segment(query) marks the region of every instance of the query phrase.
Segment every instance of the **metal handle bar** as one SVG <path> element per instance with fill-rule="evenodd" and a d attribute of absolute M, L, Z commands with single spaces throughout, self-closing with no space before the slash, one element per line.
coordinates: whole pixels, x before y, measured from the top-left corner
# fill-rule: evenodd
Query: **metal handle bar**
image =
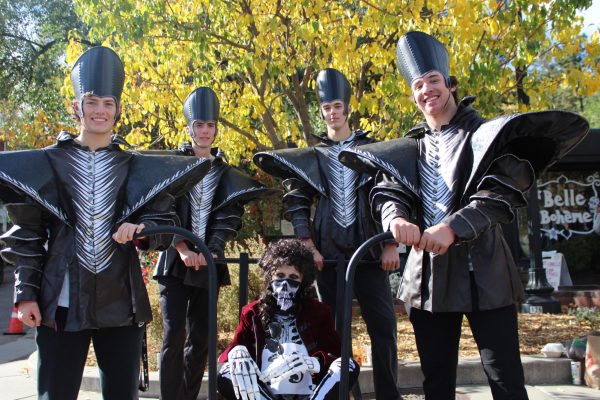
<path fill-rule="evenodd" d="M 217 270 L 211 252 L 204 242 L 196 235 L 189 231 L 180 227 L 166 226 L 161 225 L 143 229 L 140 233 L 135 235 L 135 238 L 160 234 L 175 234 L 183 237 L 191 242 L 204 256 L 207 263 L 208 271 L 208 290 L 209 294 L 208 305 L 208 400 L 216 400 L 216 383 L 217 373 L 216 369 L 217 365 L 216 351 L 217 347 L 217 323 L 216 319 L 217 313 Z"/>
<path fill-rule="evenodd" d="M 368 250 L 376 244 L 386 240 L 393 239 L 392 233 L 388 231 L 374 236 L 366 241 L 356 250 L 351 258 L 346 271 L 346 277 L 343 307 L 343 313 L 344 317 L 342 322 L 341 363 L 341 372 L 339 396 L 339 400 L 347 399 L 349 391 L 349 363 L 351 348 L 351 322 L 352 318 L 351 311 L 351 305 L 355 272 L 358 265 L 362 258 Z"/>

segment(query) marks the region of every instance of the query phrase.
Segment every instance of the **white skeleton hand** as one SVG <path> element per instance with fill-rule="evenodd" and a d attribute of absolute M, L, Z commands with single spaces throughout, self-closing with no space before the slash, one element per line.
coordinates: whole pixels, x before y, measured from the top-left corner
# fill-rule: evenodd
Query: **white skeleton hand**
<path fill-rule="evenodd" d="M 245 346 L 239 345 L 230 350 L 228 357 L 228 361 L 230 369 L 232 385 L 237 399 L 246 400 L 257 400 L 261 398 L 257 381 L 257 378 L 262 379 L 262 374 L 254 360 L 251 358 L 250 354 Z"/>
<path fill-rule="evenodd" d="M 308 372 L 309 373 L 318 373 L 320 370 L 320 365 L 318 359 L 315 357 L 311 357 L 296 353 L 291 354 L 286 354 L 278 355 L 270 366 L 263 373 L 263 378 L 260 378 L 265 382 L 269 382 L 274 383 L 282 381 L 295 374 Z"/>

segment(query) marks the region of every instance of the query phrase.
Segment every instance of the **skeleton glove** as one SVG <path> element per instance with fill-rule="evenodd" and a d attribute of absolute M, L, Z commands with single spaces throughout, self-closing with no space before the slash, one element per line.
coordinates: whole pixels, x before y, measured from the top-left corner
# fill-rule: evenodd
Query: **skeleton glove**
<path fill-rule="evenodd" d="M 296 353 L 291 354 L 282 354 L 277 357 L 264 373 L 262 380 L 265 382 L 269 382 L 274 383 L 282 381 L 293 375 L 307 372 L 310 373 L 318 373 L 320 370 L 320 365 L 318 359 L 315 357 L 311 357 Z"/>
<path fill-rule="evenodd" d="M 245 346 L 239 345 L 230 350 L 228 357 L 228 361 L 230 369 L 233 388 L 237 399 L 246 400 L 257 400 L 261 398 L 257 381 L 257 378 L 262 379 L 262 374 L 254 360 L 251 358 L 250 354 Z"/>

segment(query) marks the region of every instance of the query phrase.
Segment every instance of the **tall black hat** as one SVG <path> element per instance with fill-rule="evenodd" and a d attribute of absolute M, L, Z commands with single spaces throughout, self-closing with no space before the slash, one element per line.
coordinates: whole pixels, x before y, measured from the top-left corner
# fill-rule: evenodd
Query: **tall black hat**
<path fill-rule="evenodd" d="M 219 102 L 216 93 L 211 88 L 205 87 L 199 87 L 189 94 L 184 102 L 183 111 L 189 130 L 190 136 L 194 137 L 193 127 L 194 121 L 200 120 L 203 121 L 218 121 L 219 113 Z"/>
<path fill-rule="evenodd" d="M 440 72 L 445 78 L 447 87 L 450 87 L 449 60 L 448 52 L 443 44 L 434 37 L 422 32 L 416 31 L 411 31 L 402 36 L 398 41 L 396 52 L 396 58 L 398 69 L 410 87 L 414 80 L 421 77 L 431 71 L 436 70 Z"/>
<path fill-rule="evenodd" d="M 112 50 L 106 47 L 98 46 L 89 49 L 80 56 L 75 63 L 71 71 L 71 80 L 77 101 L 78 101 L 81 113 L 83 112 L 82 103 L 84 95 L 91 94 L 98 96 L 110 96 L 114 98 L 117 104 L 117 117 L 120 112 L 120 101 L 124 83 L 125 75 L 123 64 L 118 55 Z"/>
<path fill-rule="evenodd" d="M 350 97 L 352 92 L 350 84 L 346 77 L 342 73 L 335 69 L 331 68 L 326 68 L 319 72 L 316 79 L 317 90 L 320 103 L 331 102 L 335 100 L 342 100 L 345 105 L 345 113 L 348 114 L 348 106 L 350 102 Z"/>

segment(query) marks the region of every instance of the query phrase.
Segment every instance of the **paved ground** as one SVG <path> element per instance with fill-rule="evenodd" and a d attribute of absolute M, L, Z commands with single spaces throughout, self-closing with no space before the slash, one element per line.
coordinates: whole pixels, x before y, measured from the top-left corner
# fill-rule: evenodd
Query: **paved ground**
<path fill-rule="evenodd" d="M 27 329 L 27 334 L 20 336 L 10 336 L 0 335 L 0 400 L 19 400 L 36 399 L 35 366 L 34 357 L 29 358 L 35 350 L 34 332 Z M 564 369 L 565 360 L 538 360 L 534 359 L 526 359 L 525 367 L 528 380 L 537 384 L 527 386 L 530 400 L 550 400 L 554 399 L 575 400 L 600 400 L 600 392 L 583 386 L 576 386 L 567 384 L 551 385 L 544 385 L 538 384 L 545 376 L 552 380 L 551 374 L 546 371 L 535 370 L 541 368 L 548 368 L 549 362 L 552 369 Z M 5 283 L 0 285 L 0 329 L 3 333 L 7 328 L 12 306 L 12 268 L 8 267 L 5 272 Z M 484 383 L 475 385 L 459 385 L 457 392 L 457 400 L 488 400 L 492 398 L 488 387 Z M 103 397 L 94 388 L 98 386 L 97 370 L 90 368 L 86 370 L 79 400 L 99 400 Z M 459 375 L 470 375 L 469 371 L 477 368 L 477 362 L 472 360 L 461 360 Z M 418 388 L 403 389 L 404 400 L 420 400 L 424 398 Z M 418 368 L 418 364 L 414 363 L 401 366 L 401 376 L 413 375 Z M 152 384 L 156 389 L 156 374 L 152 374 Z M 158 398 L 157 394 L 152 394 L 149 398 Z M 364 389 L 368 386 L 361 383 Z M 372 395 L 364 398 L 374 398 Z M 368 377 L 368 371 L 364 377 Z"/>

